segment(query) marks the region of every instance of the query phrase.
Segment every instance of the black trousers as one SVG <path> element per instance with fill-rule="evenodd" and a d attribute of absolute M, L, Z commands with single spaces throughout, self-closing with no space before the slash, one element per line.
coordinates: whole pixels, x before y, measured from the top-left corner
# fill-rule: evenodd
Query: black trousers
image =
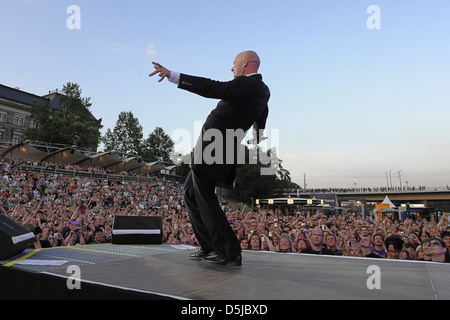
<path fill-rule="evenodd" d="M 190 218 L 192 226 L 199 244 L 204 251 L 213 251 L 221 258 L 227 260 L 231 260 L 237 257 L 241 252 L 240 243 L 232 229 L 226 216 L 220 206 L 215 192 L 216 182 L 205 175 L 191 170 L 186 180 L 184 187 L 184 199 Z"/>

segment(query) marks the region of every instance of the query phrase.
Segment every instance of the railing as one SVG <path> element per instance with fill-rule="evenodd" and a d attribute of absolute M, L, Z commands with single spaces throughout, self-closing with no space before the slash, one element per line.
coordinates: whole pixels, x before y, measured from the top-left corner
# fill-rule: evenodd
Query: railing
<path fill-rule="evenodd" d="M 322 188 L 300 189 L 284 189 L 275 191 L 276 194 L 292 195 L 328 193 L 329 194 L 354 193 L 366 193 L 370 194 L 379 193 L 412 193 L 435 192 L 450 192 L 449 186 L 443 187 L 428 187 L 420 186 L 418 187 L 408 187 L 398 188 L 400 187 L 388 188 L 384 187 L 380 188 Z"/>
<path fill-rule="evenodd" d="M 27 165 L 20 165 L 20 169 L 30 172 L 34 172 L 48 174 L 55 174 L 74 177 L 82 177 L 97 180 L 125 181 L 140 182 L 155 183 L 159 182 L 171 184 L 173 182 L 164 180 L 151 176 L 144 176 L 123 174 L 119 174 L 96 172 L 94 171 L 90 172 L 77 169 L 63 169 L 56 167 L 54 168 L 50 167 Z"/>

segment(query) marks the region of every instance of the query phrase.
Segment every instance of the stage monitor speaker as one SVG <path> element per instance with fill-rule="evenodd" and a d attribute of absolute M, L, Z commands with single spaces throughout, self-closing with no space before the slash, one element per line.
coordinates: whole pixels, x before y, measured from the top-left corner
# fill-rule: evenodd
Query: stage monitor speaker
<path fill-rule="evenodd" d="M 34 234 L 7 217 L 7 216 L 0 214 L 0 260 L 5 260 L 22 252 L 33 242 L 34 238 Z"/>
<path fill-rule="evenodd" d="M 131 216 L 115 215 L 111 240 L 112 244 L 162 244 L 163 231 L 162 226 L 162 221 L 161 217 L 149 216 Z"/>

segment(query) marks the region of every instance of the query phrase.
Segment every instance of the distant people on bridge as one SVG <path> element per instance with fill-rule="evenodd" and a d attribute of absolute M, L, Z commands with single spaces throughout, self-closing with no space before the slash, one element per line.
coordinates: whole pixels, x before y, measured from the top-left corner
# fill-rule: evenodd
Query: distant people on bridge
<path fill-rule="evenodd" d="M 343 188 L 312 188 L 286 189 L 278 190 L 278 194 L 298 195 L 303 194 L 329 193 L 369 193 L 392 192 L 407 192 L 430 191 L 443 191 L 450 190 L 449 186 L 441 187 L 429 187 L 418 185 L 420 186 L 406 186 L 398 187 L 400 186 L 384 187 L 365 187 Z"/>

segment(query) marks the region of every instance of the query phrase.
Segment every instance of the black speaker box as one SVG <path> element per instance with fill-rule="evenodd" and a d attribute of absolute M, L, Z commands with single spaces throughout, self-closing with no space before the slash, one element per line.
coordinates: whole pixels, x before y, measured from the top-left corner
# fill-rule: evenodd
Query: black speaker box
<path fill-rule="evenodd" d="M 111 242 L 114 244 L 162 244 L 163 231 L 162 226 L 162 221 L 161 217 L 149 216 L 127 216 L 117 215 L 114 219 Z"/>
<path fill-rule="evenodd" d="M 0 260 L 5 260 L 22 252 L 31 244 L 34 238 L 34 234 L 7 217 L 7 216 L 0 214 Z"/>

